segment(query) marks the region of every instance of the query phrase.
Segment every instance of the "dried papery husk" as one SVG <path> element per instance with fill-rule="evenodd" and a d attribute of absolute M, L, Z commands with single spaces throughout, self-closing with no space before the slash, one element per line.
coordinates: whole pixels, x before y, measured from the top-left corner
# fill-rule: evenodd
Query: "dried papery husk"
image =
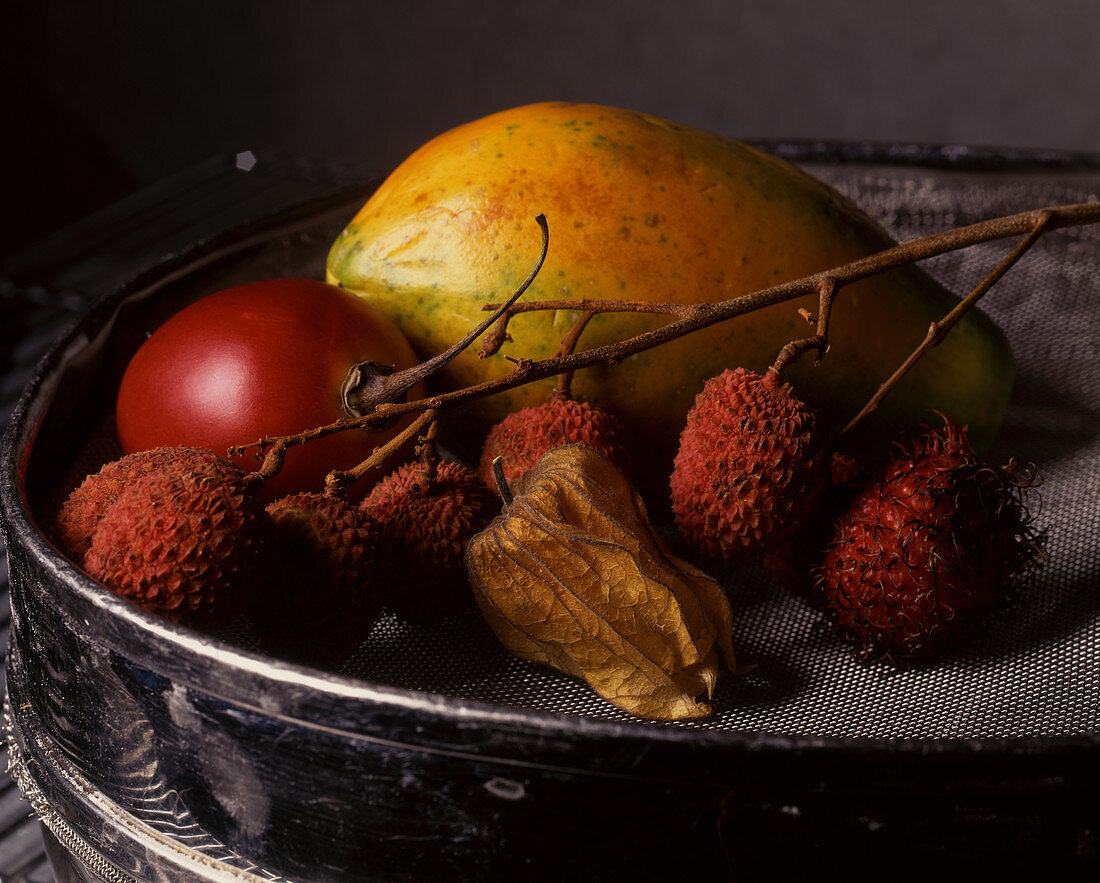
<path fill-rule="evenodd" d="M 711 711 L 698 697 L 712 698 L 719 670 L 719 652 L 732 670 L 734 666 L 731 605 L 717 581 L 671 554 L 654 530 L 639 495 L 606 457 L 580 445 L 553 449 L 511 487 L 513 499 L 489 527 L 472 539 L 467 549 L 467 570 L 477 603 L 491 628 L 509 651 L 522 658 L 543 663 L 586 680 L 601 697 L 632 714 L 652 719 L 675 720 L 701 718 Z"/>

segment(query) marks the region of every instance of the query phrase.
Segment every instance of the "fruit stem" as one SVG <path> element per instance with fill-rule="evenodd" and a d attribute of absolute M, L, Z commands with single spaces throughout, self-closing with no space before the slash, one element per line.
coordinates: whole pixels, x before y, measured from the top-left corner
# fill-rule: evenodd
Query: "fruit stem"
<path fill-rule="evenodd" d="M 822 278 L 818 286 L 819 306 L 815 332 L 812 336 L 788 342 L 781 350 L 770 369 L 781 377 L 785 369 L 803 354 L 811 349 L 817 349 L 817 357 L 814 364 L 819 365 L 829 349 L 828 332 L 832 306 L 841 285 L 835 277 L 827 276 Z"/>
<path fill-rule="evenodd" d="M 1029 233 L 982 281 L 941 320 L 931 323 L 924 339 L 889 378 L 883 382 L 860 412 L 839 432 L 834 441 L 842 438 L 852 431 L 856 426 L 877 409 L 882 400 L 912 368 L 927 351 L 940 343 L 951 329 L 1012 266 L 1030 249 L 1046 230 L 1050 229 L 1055 217 L 1053 210 L 1039 212 Z"/>
<path fill-rule="evenodd" d="M 435 481 L 439 464 L 441 459 L 439 454 L 437 441 L 440 425 L 440 420 L 437 415 L 428 425 L 426 430 L 421 437 L 416 447 L 416 453 L 420 461 L 424 466 L 426 478 L 430 481 Z"/>
<path fill-rule="evenodd" d="M 584 330 L 595 314 L 595 311 L 587 310 L 582 312 L 562 341 L 557 355 L 560 359 L 573 354 Z M 571 386 L 575 371 L 567 370 L 558 375 L 558 380 L 556 391 L 559 395 L 571 397 Z"/>
<path fill-rule="evenodd" d="M 417 416 L 415 420 L 399 433 L 384 444 L 376 447 L 370 457 L 352 469 L 331 471 L 325 478 L 325 493 L 340 493 L 370 472 L 382 466 L 388 458 L 398 451 L 408 440 L 433 423 L 437 419 L 438 409 L 430 408 Z"/>
<path fill-rule="evenodd" d="M 363 416 L 371 414 L 379 404 L 400 402 L 410 389 L 442 368 L 468 347 L 471 343 L 492 326 L 526 291 L 539 273 L 548 252 L 549 236 L 546 216 L 541 213 L 534 217 L 542 233 L 540 253 L 531 271 L 499 309 L 473 329 L 459 341 L 443 352 L 411 368 L 385 375 L 371 374 L 371 386 L 353 389 L 345 389 L 345 400 L 347 405 Z M 350 383 L 350 379 L 345 381 L 345 388 Z M 356 365 L 351 370 L 356 372 Z"/>
<path fill-rule="evenodd" d="M 492 463 L 494 479 L 505 506 L 512 505 L 514 498 L 504 473 L 502 457 L 498 456 L 493 459 Z"/>

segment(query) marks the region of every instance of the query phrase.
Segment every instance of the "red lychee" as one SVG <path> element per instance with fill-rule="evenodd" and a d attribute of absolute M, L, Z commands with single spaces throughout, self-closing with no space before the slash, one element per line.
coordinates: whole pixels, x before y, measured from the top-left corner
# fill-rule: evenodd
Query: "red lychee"
<path fill-rule="evenodd" d="M 728 370 L 707 381 L 688 414 L 670 482 L 673 517 L 683 536 L 706 554 L 738 564 L 758 562 L 768 553 L 782 547 L 814 507 L 825 480 L 826 460 L 813 411 L 798 399 L 774 369 L 760 375 L 742 368 Z"/>
<path fill-rule="evenodd" d="M 764 570 L 774 582 L 788 591 L 807 600 L 816 600 L 812 587 L 823 548 L 831 533 L 835 520 L 848 506 L 867 478 L 862 465 L 857 459 L 845 453 L 833 451 L 828 454 L 827 478 L 818 503 L 784 544 L 765 553 L 762 562 Z"/>
<path fill-rule="evenodd" d="M 1042 534 L 1034 531 L 1025 500 L 1036 479 L 1032 472 L 1017 479 L 1013 467 L 993 468 L 974 452 L 964 430 L 947 417 L 943 427 L 901 445 L 880 473 L 867 484 L 836 523 L 824 554 L 816 588 L 838 633 L 865 661 L 886 656 L 897 663 L 924 658 L 961 639 L 995 610 L 1008 603 L 1042 558 Z"/>
<path fill-rule="evenodd" d="M 98 472 L 88 476 L 81 485 L 71 492 L 59 510 L 54 523 L 54 539 L 59 548 L 78 565 L 83 566 L 85 556 L 103 514 L 136 479 L 169 466 L 175 470 L 193 464 L 200 468 L 217 460 L 217 455 L 206 449 L 190 447 L 162 447 L 130 454 L 105 464 Z"/>
<path fill-rule="evenodd" d="M 569 444 L 581 444 L 594 450 L 611 460 L 622 472 L 629 468 L 629 456 L 625 430 L 619 420 L 610 413 L 587 402 L 576 401 L 567 391 L 555 390 L 545 402 L 513 412 L 492 427 L 485 441 L 477 471 L 484 484 L 499 494 L 492 461 L 500 456 L 505 478 L 509 484 L 535 465 L 544 454 L 553 448 Z"/>
<path fill-rule="evenodd" d="M 298 662 L 329 668 L 347 659 L 358 647 L 379 615 L 386 595 L 387 578 L 379 572 L 385 538 L 381 527 L 348 500 L 320 493 L 302 493 L 283 497 L 266 506 L 270 518 L 275 573 L 269 588 L 254 607 L 253 619 L 264 646 L 275 655 Z"/>
<path fill-rule="evenodd" d="M 389 605 L 398 615 L 413 621 L 435 620 L 457 612 L 473 601 L 466 581 L 464 559 L 466 546 L 472 536 L 485 528 L 500 511 L 501 501 L 472 470 L 457 462 L 441 461 L 433 468 L 419 460 L 404 465 L 380 481 L 361 504 L 363 511 L 382 524 L 395 546 L 387 568 L 392 582 Z"/>
<path fill-rule="evenodd" d="M 145 609 L 175 621 L 207 626 L 222 624 L 243 610 L 267 579 L 267 517 L 256 495 L 260 482 L 222 457 L 178 456 L 168 450 L 156 468 L 134 478 L 102 512 L 83 562 L 88 573 L 118 594 Z"/>

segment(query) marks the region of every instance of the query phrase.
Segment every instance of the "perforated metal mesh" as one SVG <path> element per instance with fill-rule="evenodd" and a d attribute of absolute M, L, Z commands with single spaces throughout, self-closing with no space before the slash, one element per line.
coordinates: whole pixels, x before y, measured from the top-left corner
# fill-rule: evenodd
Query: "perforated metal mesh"
<path fill-rule="evenodd" d="M 710 719 L 681 726 L 808 736 L 896 738 L 1002 737 L 1076 735 L 1100 729 L 1100 684 L 1095 671 L 1100 651 L 1100 351 L 1094 319 L 1100 303 L 1100 227 L 1050 232 L 987 296 L 982 306 L 1006 331 L 1018 358 L 1019 377 L 1008 419 L 990 459 L 1035 461 L 1045 477 L 1039 523 L 1049 526 L 1049 561 L 1026 601 L 995 620 L 978 639 L 932 665 L 902 672 L 886 664 L 862 665 L 833 636 L 818 613 L 753 570 L 733 575 L 729 587 L 734 609 L 734 638 L 740 661 L 755 666 L 748 674 L 722 676 Z M 508 656 L 474 611 L 439 626 L 411 626 L 386 616 L 344 673 L 382 683 L 497 703 L 611 719 L 630 720 L 576 680 Z M 1100 174 L 979 174 L 903 168 L 823 165 L 808 169 L 855 200 L 902 240 L 1008 213 L 1100 198 Z M 955 292 L 966 293 L 1011 249 L 1013 243 L 1001 241 L 940 257 L 923 265 Z"/>

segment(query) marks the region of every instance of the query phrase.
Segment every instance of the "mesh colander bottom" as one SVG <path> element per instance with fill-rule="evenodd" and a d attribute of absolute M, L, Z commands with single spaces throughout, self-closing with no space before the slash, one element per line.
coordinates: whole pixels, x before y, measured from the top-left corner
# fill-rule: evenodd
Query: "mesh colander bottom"
<path fill-rule="evenodd" d="M 1100 265 L 1100 228 L 1091 227 L 1050 232 L 988 295 L 981 306 L 1004 328 L 1017 356 L 1019 375 L 1008 417 L 991 460 L 1035 462 L 1044 476 L 1038 522 L 1049 529 L 1049 560 L 1025 601 L 995 620 L 978 639 L 932 665 L 909 670 L 858 663 L 828 629 L 819 613 L 751 569 L 728 576 L 738 662 L 753 666 L 747 674 L 721 676 L 710 719 L 671 726 L 814 737 L 905 739 L 1074 736 L 1100 731 L 1100 681 L 1094 675 L 1100 653 L 1100 447 L 1100 386 L 1096 368 L 1100 345 L 1092 330 L 1098 294 L 1096 270 Z M 386 615 L 340 673 L 372 682 L 515 707 L 563 712 L 606 720 L 635 720 L 598 698 L 584 683 L 507 655 L 474 610 L 440 624 L 418 627 Z M 807 168 L 871 212 L 899 241 L 1017 211 L 1100 199 L 1100 173 L 968 173 L 904 167 L 814 164 Z M 1002 241 L 949 254 L 922 265 L 953 291 L 970 291 L 1013 245 Z M 247 627 L 227 639 L 248 646 Z"/>
<path fill-rule="evenodd" d="M 1100 730 L 1100 681 L 1094 674 L 1100 651 L 1100 378 L 1096 368 L 1100 351 L 1092 321 L 1099 298 L 1100 229 L 1089 227 L 1048 234 L 987 296 L 982 306 L 1005 330 L 1017 356 L 1019 375 L 1007 422 L 990 459 L 1038 463 L 1044 477 L 1038 521 L 1049 527 L 1049 560 L 1025 601 L 993 622 L 980 638 L 931 666 L 900 672 L 887 664 L 863 665 L 839 644 L 815 610 L 774 586 L 758 571 L 729 576 L 738 660 L 755 666 L 746 675 L 721 677 L 709 720 L 676 726 L 805 736 L 869 738 L 1002 738 L 1076 735 Z M 628 719 L 575 680 L 507 657 L 474 612 L 439 629 L 411 627 L 390 618 L 381 621 L 346 672 L 370 680 L 499 703 L 611 719 Z M 808 169 L 860 204 L 902 240 L 1025 209 L 1100 199 L 1100 175 L 980 174 L 906 168 L 820 165 Z M 970 291 L 1011 247 L 1011 243 L 994 243 L 946 255 L 923 265 L 952 291 Z"/>
<path fill-rule="evenodd" d="M 1049 527 L 1049 560 L 1026 599 L 994 621 L 979 638 L 933 665 L 902 671 L 885 664 L 863 665 L 841 646 L 814 609 L 772 585 L 760 571 L 745 571 L 728 577 L 738 660 L 754 666 L 748 674 L 722 676 L 709 720 L 676 726 L 802 736 L 899 739 L 1071 736 L 1100 730 L 1100 680 L 1095 677 L 1095 660 L 1100 657 L 1100 382 L 1096 367 L 1100 350 L 1092 322 L 1099 296 L 1100 229 L 1091 226 L 1048 234 L 987 296 L 982 306 L 1005 330 L 1017 356 L 1019 375 L 1008 418 L 990 459 L 1038 463 L 1044 478 L 1038 522 Z M 521 707 L 559 711 L 605 719 L 629 719 L 574 680 L 506 656 L 474 611 L 438 628 L 415 627 L 385 617 L 345 673 L 383 683 Z M 1013 212 L 1100 198 L 1100 175 L 980 174 L 906 168 L 820 165 L 808 169 L 863 206 L 901 240 Z M 969 292 L 1011 247 L 1012 243 L 993 243 L 940 257 L 923 265 L 952 291 Z"/>

